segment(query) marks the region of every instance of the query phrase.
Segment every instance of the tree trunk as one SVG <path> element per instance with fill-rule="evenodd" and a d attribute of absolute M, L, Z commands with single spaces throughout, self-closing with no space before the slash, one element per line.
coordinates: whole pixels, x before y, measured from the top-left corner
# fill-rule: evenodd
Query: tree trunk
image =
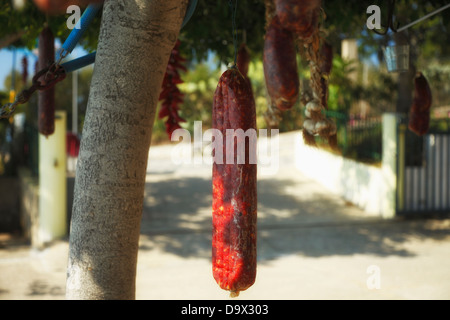
<path fill-rule="evenodd" d="M 188 0 L 107 0 L 104 5 L 100 36 L 77 169 L 71 226 L 66 297 L 70 299 L 135 299 L 135 283 L 138 245 L 142 212 L 147 161 L 157 102 L 170 53 L 177 39 L 187 5 Z"/>

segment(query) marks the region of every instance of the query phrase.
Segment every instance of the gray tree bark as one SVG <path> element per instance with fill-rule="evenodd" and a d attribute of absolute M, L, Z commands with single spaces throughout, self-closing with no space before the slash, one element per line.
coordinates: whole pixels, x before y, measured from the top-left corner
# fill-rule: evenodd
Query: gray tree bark
<path fill-rule="evenodd" d="M 135 299 L 135 283 L 140 224 L 142 213 L 147 160 L 156 108 L 163 78 L 171 51 L 178 37 L 188 0 L 105 0 L 99 42 L 80 151 L 75 184 L 75 191 L 69 243 L 69 256 L 67 272 L 66 299 Z"/>

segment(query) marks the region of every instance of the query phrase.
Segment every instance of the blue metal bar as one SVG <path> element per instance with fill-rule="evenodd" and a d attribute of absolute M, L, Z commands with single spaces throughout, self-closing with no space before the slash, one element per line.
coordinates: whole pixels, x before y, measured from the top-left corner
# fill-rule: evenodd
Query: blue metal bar
<path fill-rule="evenodd" d="M 78 22 L 62 46 L 63 50 L 67 53 L 71 53 L 77 44 L 91 22 L 99 10 L 102 6 L 102 4 L 90 4 L 86 9 Z"/>
<path fill-rule="evenodd" d="M 61 64 L 61 67 L 63 67 L 66 73 L 69 73 L 82 68 L 95 62 L 96 52 L 94 52 L 89 54 L 73 60 Z"/>
<path fill-rule="evenodd" d="M 64 43 L 62 47 L 66 54 L 71 52 L 74 48 L 97 12 L 100 8 L 102 4 L 91 4 L 85 11 L 77 24 L 78 25 L 82 26 L 78 29 L 74 28 L 69 36 Z M 96 51 L 92 53 L 87 55 L 60 65 L 65 69 L 66 73 L 69 73 L 86 66 L 95 62 Z M 199 0 L 190 0 L 186 12 L 181 28 L 183 28 L 188 22 L 192 16 L 195 11 L 198 1 Z"/>

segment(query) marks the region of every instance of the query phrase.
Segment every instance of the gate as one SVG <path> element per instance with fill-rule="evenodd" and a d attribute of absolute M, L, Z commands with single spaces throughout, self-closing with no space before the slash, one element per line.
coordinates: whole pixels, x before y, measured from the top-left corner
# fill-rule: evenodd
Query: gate
<path fill-rule="evenodd" d="M 407 118 L 403 118 L 398 125 L 398 136 L 397 195 L 397 214 L 405 216 L 414 214 L 426 216 L 430 214 L 443 213 L 450 212 L 450 132 L 449 127 L 450 123 L 449 119 L 439 120 L 433 120 L 430 124 L 429 134 L 419 137 L 410 131 L 407 127 Z"/>

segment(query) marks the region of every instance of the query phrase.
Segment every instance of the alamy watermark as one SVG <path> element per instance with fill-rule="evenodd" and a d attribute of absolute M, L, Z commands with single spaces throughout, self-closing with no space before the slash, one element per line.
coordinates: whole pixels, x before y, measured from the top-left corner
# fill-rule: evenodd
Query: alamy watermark
<path fill-rule="evenodd" d="M 264 175 L 272 175 L 278 173 L 279 163 L 279 129 L 271 129 L 269 138 L 267 129 L 249 129 L 245 131 L 242 129 L 226 129 L 225 137 L 219 129 L 209 129 L 202 132 L 202 121 L 195 121 L 194 125 L 193 140 L 190 132 L 185 129 L 178 129 L 173 132 L 171 137 L 171 141 L 180 143 L 173 146 L 171 157 L 173 163 L 177 165 L 186 164 L 202 165 L 203 164 L 257 164 L 260 169 L 260 173 Z M 224 155 L 224 148 L 226 151 Z"/>
<path fill-rule="evenodd" d="M 81 17 L 81 10 L 79 6 L 75 5 L 71 5 L 67 7 L 66 12 L 67 14 L 71 14 L 67 20 L 66 24 L 69 30 L 76 29 L 81 29 L 81 26 L 79 22 Z"/>
<path fill-rule="evenodd" d="M 371 14 L 371 16 L 367 18 L 366 24 L 367 28 L 371 30 L 376 29 L 381 29 L 381 11 L 379 6 L 375 5 L 371 5 L 367 8 L 366 12 L 367 14 Z"/>
<path fill-rule="evenodd" d="M 381 287 L 381 270 L 379 266 L 375 265 L 371 265 L 366 269 L 366 273 L 371 275 L 367 278 L 366 282 L 367 288 L 371 290 L 376 289 L 380 289 Z"/>

